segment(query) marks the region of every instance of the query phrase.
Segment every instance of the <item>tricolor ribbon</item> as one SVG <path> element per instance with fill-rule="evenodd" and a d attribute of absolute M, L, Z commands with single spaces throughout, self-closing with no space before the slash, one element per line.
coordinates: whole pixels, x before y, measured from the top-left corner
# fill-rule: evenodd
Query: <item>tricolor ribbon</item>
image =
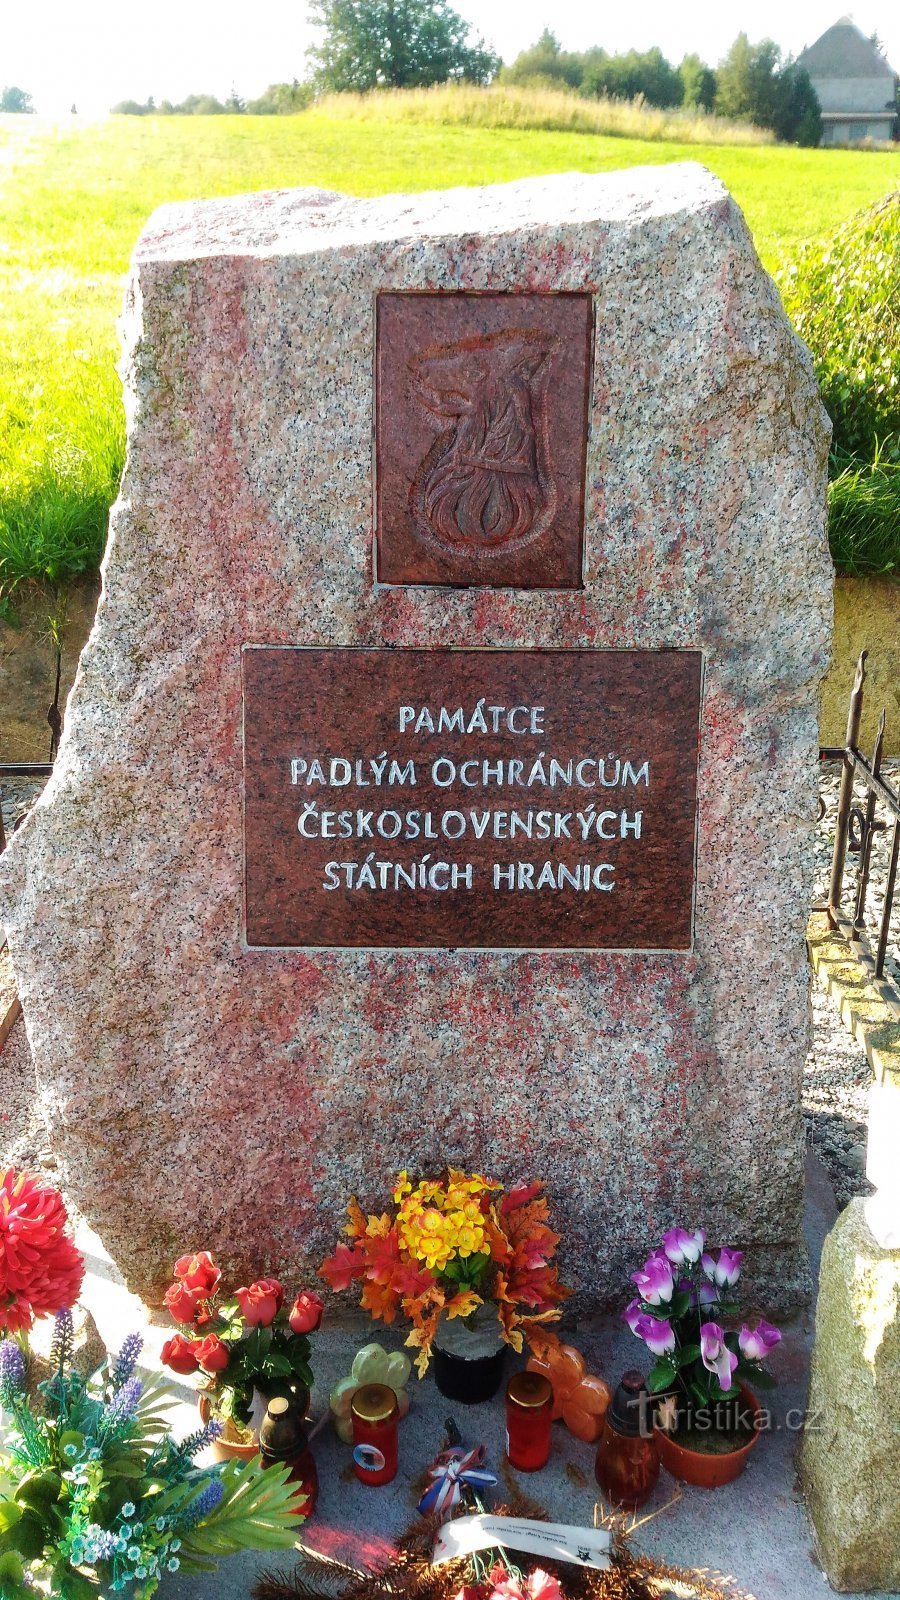
<path fill-rule="evenodd" d="M 458 1448 L 449 1449 L 440 1455 L 428 1471 L 433 1481 L 420 1500 L 418 1510 L 422 1515 L 436 1514 L 447 1517 L 461 1499 L 463 1487 L 478 1489 L 496 1485 L 497 1479 L 494 1474 L 484 1469 L 485 1447 L 479 1446 L 469 1451 Z"/>

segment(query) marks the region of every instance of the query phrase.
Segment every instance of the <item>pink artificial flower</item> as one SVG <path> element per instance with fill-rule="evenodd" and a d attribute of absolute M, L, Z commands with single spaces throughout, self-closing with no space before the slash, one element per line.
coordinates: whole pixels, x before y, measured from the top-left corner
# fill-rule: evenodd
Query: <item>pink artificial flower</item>
<path fill-rule="evenodd" d="M 782 1338 L 779 1330 L 762 1318 L 754 1331 L 745 1326 L 739 1332 L 739 1346 L 746 1359 L 752 1361 L 763 1361 Z"/>
<path fill-rule="evenodd" d="M 734 1372 L 738 1364 L 738 1357 L 725 1345 L 725 1333 L 721 1326 L 715 1323 L 710 1322 L 701 1325 L 700 1334 L 701 1357 L 704 1367 L 717 1375 L 722 1392 L 726 1393 L 732 1388 Z"/>
<path fill-rule="evenodd" d="M 637 1333 L 637 1325 L 643 1314 L 640 1300 L 635 1299 L 629 1305 L 621 1315 L 633 1333 Z"/>
<path fill-rule="evenodd" d="M 645 1343 L 654 1355 L 661 1356 L 674 1350 L 676 1342 L 674 1332 L 669 1322 L 664 1319 L 658 1319 L 648 1314 L 643 1314 L 637 1320 L 633 1330 Z"/>
<path fill-rule="evenodd" d="M 719 1250 L 717 1259 L 712 1253 L 704 1253 L 701 1259 L 703 1270 L 707 1278 L 720 1287 L 731 1287 L 738 1281 L 743 1256 L 743 1252 L 724 1247 Z"/>
<path fill-rule="evenodd" d="M 671 1264 L 663 1252 L 651 1254 L 645 1263 L 643 1270 L 632 1274 L 632 1280 L 636 1285 L 644 1301 L 648 1304 L 656 1306 L 670 1301 L 674 1290 L 674 1280 Z"/>
<path fill-rule="evenodd" d="M 663 1236 L 663 1249 L 666 1256 L 673 1265 L 679 1266 L 699 1260 L 705 1241 L 705 1233 L 699 1229 L 691 1233 L 680 1227 L 674 1227 Z"/>
<path fill-rule="evenodd" d="M 692 1302 L 701 1309 L 705 1309 L 718 1303 L 719 1297 L 718 1291 L 712 1283 L 700 1283 L 692 1294 Z"/>

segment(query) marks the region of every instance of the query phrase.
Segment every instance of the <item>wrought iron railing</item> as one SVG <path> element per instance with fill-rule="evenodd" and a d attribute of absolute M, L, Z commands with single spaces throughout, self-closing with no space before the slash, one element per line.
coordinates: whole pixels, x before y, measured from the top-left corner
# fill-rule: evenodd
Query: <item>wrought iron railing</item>
<path fill-rule="evenodd" d="M 886 966 L 900 855 L 900 795 L 882 776 L 885 712 L 881 711 L 871 761 L 857 748 L 862 717 L 867 650 L 859 656 L 850 700 L 844 746 L 819 748 L 820 762 L 841 761 L 842 767 L 827 903 L 814 909 L 825 911 L 833 928 L 843 936 L 872 981 L 892 1007 L 900 1008 L 900 990 Z M 880 910 L 870 904 L 872 849 L 880 832 L 890 832 L 884 893 Z M 851 905 L 844 905 L 845 880 L 848 853 L 859 857 Z M 869 937 L 869 918 L 874 915 L 876 929 L 873 940 Z M 856 801 L 857 786 L 864 788 L 862 803 Z"/>

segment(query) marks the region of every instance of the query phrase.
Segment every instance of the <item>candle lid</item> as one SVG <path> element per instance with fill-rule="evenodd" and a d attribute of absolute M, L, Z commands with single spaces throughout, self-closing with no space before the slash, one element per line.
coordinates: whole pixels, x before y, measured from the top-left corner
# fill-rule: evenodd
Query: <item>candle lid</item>
<path fill-rule="evenodd" d="M 550 1381 L 543 1375 L 533 1371 L 526 1370 L 516 1374 L 509 1380 L 506 1392 L 507 1400 L 517 1407 L 527 1410 L 540 1408 L 552 1400 L 553 1391 Z"/>
<path fill-rule="evenodd" d="M 361 1386 L 355 1393 L 351 1403 L 351 1414 L 361 1421 L 375 1423 L 387 1421 L 398 1412 L 398 1405 L 395 1391 L 389 1385 L 374 1383 Z"/>

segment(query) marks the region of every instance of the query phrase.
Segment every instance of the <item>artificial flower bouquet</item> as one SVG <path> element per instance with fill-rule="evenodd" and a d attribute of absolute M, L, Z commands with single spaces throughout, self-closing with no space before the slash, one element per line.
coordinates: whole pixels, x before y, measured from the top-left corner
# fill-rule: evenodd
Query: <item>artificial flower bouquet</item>
<path fill-rule="evenodd" d="M 0 1454 L 0 1595 L 3 1600 L 32 1600 L 37 1591 L 65 1600 L 97 1600 L 98 1596 L 131 1590 L 136 1600 L 150 1600 L 168 1572 L 211 1572 L 219 1559 L 245 1548 L 288 1549 L 297 1537 L 296 1487 L 283 1467 L 264 1471 L 256 1462 L 199 1467 L 194 1459 L 215 1437 L 221 1425 L 216 1421 L 179 1443 L 169 1433 L 160 1410 L 160 1379 L 144 1383 L 135 1370 L 142 1343 L 138 1335 L 127 1338 L 120 1353 L 87 1382 L 72 1370 L 73 1322 L 67 1309 L 58 1312 L 52 1351 L 54 1375 L 39 1387 L 39 1401 L 29 1398 L 26 1386 L 26 1353 L 16 1339 L 0 1343 L 0 1405 L 8 1430 Z"/>
<path fill-rule="evenodd" d="M 212 1413 L 226 1423 L 233 1439 L 246 1436 L 255 1411 L 261 1410 L 254 1394 L 267 1401 L 277 1395 L 296 1396 L 312 1387 L 309 1335 L 320 1326 L 324 1304 L 317 1293 L 303 1290 L 288 1307 L 281 1283 L 273 1278 L 259 1279 L 227 1296 L 221 1289 L 221 1272 L 207 1250 L 175 1261 L 174 1280 L 163 1300 L 180 1330 L 164 1343 L 161 1355 L 165 1365 L 179 1374 L 201 1373 Z"/>
<path fill-rule="evenodd" d="M 388 1211 L 366 1215 L 354 1197 L 350 1199 L 345 1233 L 349 1242 L 341 1242 L 319 1270 L 334 1291 L 345 1291 L 355 1284 L 361 1285 L 360 1303 L 375 1318 L 392 1324 L 400 1311 L 413 1323 L 406 1344 L 418 1350 L 416 1364 L 421 1377 L 426 1372 L 441 1320 L 470 1322 L 486 1313 L 496 1322 L 498 1338 L 521 1352 L 524 1326 L 557 1319 L 569 1290 L 561 1285 L 553 1261 L 559 1237 L 548 1224 L 548 1203 L 539 1182 L 508 1187 L 483 1176 L 449 1168 L 445 1176 L 413 1182 L 405 1170 L 399 1175 Z"/>
<path fill-rule="evenodd" d="M 714 1430 L 717 1405 L 738 1399 L 742 1379 L 759 1388 L 769 1388 L 774 1381 L 761 1364 L 782 1337 L 778 1329 L 761 1319 L 753 1329 L 745 1324 L 730 1326 L 740 1319 L 735 1288 L 739 1281 L 743 1252 L 725 1247 L 707 1251 L 703 1229 L 690 1232 L 678 1227 L 670 1229 L 639 1271 L 631 1275 L 639 1293 L 622 1315 L 656 1360 L 647 1379 L 651 1393 L 668 1396 L 658 1411 L 657 1422 L 672 1432 L 688 1412 L 712 1413 Z"/>

